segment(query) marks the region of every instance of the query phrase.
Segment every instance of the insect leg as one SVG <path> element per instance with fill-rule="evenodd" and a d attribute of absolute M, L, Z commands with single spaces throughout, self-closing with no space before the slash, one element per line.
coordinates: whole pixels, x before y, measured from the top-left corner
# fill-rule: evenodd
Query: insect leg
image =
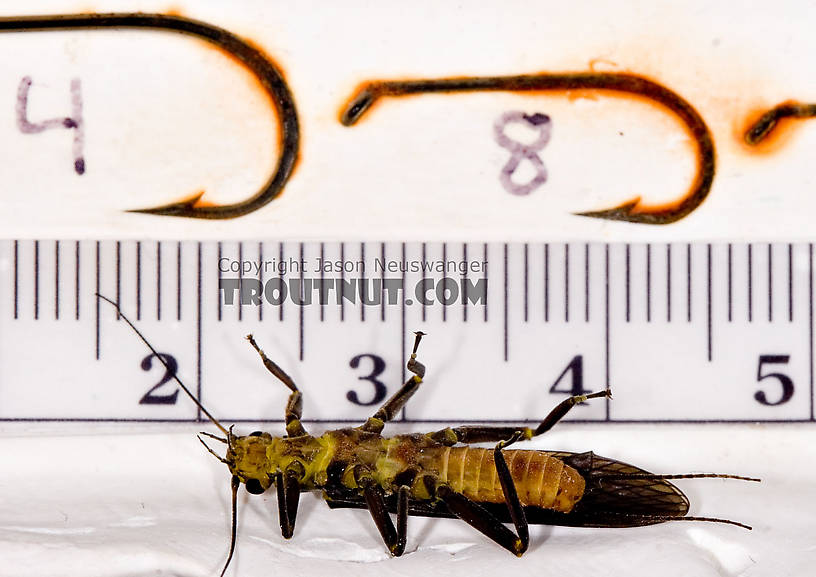
<path fill-rule="evenodd" d="M 232 559 L 235 550 L 237 535 L 237 492 L 240 485 L 240 478 L 234 475 L 233 474 L 231 481 L 231 506 L 232 510 L 231 521 L 231 539 L 228 557 L 219 577 L 223 577 Z"/>
<path fill-rule="evenodd" d="M 300 486 L 299 479 L 302 475 L 297 470 L 289 468 L 284 472 L 277 472 L 275 478 L 281 531 L 284 538 L 288 539 L 292 537 L 294 530 L 300 495 Z"/>
<path fill-rule="evenodd" d="M 446 444 L 464 443 L 468 444 L 475 443 L 504 441 L 512 437 L 517 436 L 516 440 L 529 439 L 547 432 L 559 421 L 576 405 L 589 399 L 606 397 L 611 398 L 611 391 L 608 389 L 590 394 L 569 397 L 557 405 L 547 416 L 535 430 L 528 427 L 508 426 L 498 427 L 476 426 L 463 426 L 444 429 L 428 434 L 433 440 Z"/>
<path fill-rule="evenodd" d="M 409 378 L 396 393 L 383 404 L 377 411 L 374 416 L 369 418 L 360 428 L 367 432 L 380 433 L 384 427 L 384 423 L 390 421 L 402 408 L 413 395 L 419 387 L 425 374 L 425 366 L 416 359 L 418 346 L 424 333 L 417 331 L 412 353 L 406 366 L 414 375 Z"/>
<path fill-rule="evenodd" d="M 515 555 L 521 556 L 527 548 L 527 544 L 522 537 L 516 535 L 491 513 L 484 508 L 461 493 L 455 491 L 447 485 L 440 485 L 436 490 L 436 494 L 446 505 L 449 511 Z"/>
<path fill-rule="evenodd" d="M 401 486 L 398 492 L 397 515 L 397 523 L 396 528 L 386 507 L 384 491 L 381 486 L 372 478 L 370 470 L 364 467 L 359 466 L 354 469 L 355 480 L 362 487 L 367 507 L 386 545 L 393 556 L 401 556 L 405 548 L 407 537 L 408 500 L 410 488 L 406 486 Z"/>
<path fill-rule="evenodd" d="M 263 351 L 259 347 L 255 341 L 253 335 L 249 334 L 246 338 L 260 356 L 266 369 L 280 380 L 291 392 L 288 399 L 285 411 L 285 419 L 287 434 L 290 436 L 298 436 L 307 434 L 300 421 L 302 414 L 302 394 L 290 376 L 273 361 L 267 357 Z"/>

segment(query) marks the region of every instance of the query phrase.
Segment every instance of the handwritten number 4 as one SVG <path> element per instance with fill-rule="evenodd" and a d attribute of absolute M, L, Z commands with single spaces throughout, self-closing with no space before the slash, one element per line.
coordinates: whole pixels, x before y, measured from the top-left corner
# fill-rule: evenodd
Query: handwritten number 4
<path fill-rule="evenodd" d="M 72 79 L 70 85 L 71 107 L 71 116 L 51 118 L 38 122 L 31 122 L 28 117 L 28 107 L 29 93 L 32 83 L 31 77 L 25 75 L 18 86 L 16 106 L 16 120 L 18 129 L 24 134 L 37 134 L 52 129 L 64 129 L 73 130 L 73 143 L 72 150 L 74 162 L 74 171 L 81 176 L 85 171 L 85 161 L 83 153 L 84 139 L 84 126 L 82 110 L 81 82 L 78 78 Z"/>

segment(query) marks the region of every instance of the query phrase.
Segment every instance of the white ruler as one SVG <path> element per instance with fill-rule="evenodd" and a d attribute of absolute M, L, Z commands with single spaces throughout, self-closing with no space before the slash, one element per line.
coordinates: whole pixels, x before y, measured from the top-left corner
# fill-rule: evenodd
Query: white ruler
<path fill-rule="evenodd" d="M 568 417 L 580 422 L 805 422 L 814 420 L 813 245 L 805 243 L 591 244 L 306 242 L 145 242 L 24 240 L 0 242 L 0 421 L 197 421 L 203 417 L 165 375 L 165 371 L 111 307 L 95 297 L 96 291 L 117 302 L 160 352 L 171 355 L 179 375 L 224 422 L 281 421 L 287 390 L 267 373 L 243 337 L 251 331 L 267 353 L 291 374 L 305 394 L 304 420 L 357 422 L 369 415 L 406 377 L 404 366 L 416 329 L 428 333 L 418 355 L 427 367 L 426 382 L 400 418 L 426 422 L 537 421 L 567 393 L 611 387 L 615 398 L 582 406 Z M 264 286 L 270 299 L 242 303 L 230 286 L 241 282 L 247 295 Z M 282 284 L 289 292 L 279 305 Z M 337 298 L 343 285 L 349 298 Z"/>

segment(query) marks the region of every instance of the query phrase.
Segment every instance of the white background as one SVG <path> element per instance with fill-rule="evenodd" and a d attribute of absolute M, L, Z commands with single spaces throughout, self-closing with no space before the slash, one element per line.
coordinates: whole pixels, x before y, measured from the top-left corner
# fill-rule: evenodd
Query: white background
<path fill-rule="evenodd" d="M 0 229 L 7 238 L 194 238 L 566 240 L 812 239 L 811 157 L 816 131 L 805 121 L 790 122 L 779 141 L 760 154 L 745 149 L 738 132 L 757 112 L 787 99 L 816 99 L 816 76 L 810 73 L 815 15 L 809 2 L 777 2 L 737 7 L 727 2 L 523 2 L 416 3 L 378 2 L 120 2 L 99 0 L 91 8 L 100 11 L 177 11 L 224 27 L 261 45 L 281 65 L 296 99 L 302 131 L 301 161 L 282 196 L 257 212 L 233 221 L 203 222 L 129 214 L 123 210 L 167 203 L 205 189 L 211 202 L 233 202 L 253 194 L 275 162 L 275 119 L 249 77 L 222 55 L 189 38 L 138 32 L 0 34 L 4 57 L 0 79 L 0 180 L 3 184 Z M 718 481 L 685 482 L 695 514 L 729 517 L 754 525 L 751 534 L 733 527 L 677 523 L 632 530 L 535 529 L 530 554 L 518 561 L 455 521 L 412 520 L 407 556 L 389 560 L 365 512 L 330 512 L 312 496 L 305 496 L 295 538 L 285 544 L 279 535 L 273 498 L 242 499 L 239 549 L 232 572 L 237 575 L 415 574 L 492 575 L 519 570 L 529 574 L 804 575 L 814 564 L 812 430 L 811 426 L 572 426 L 554 431 L 541 447 L 594 451 L 661 472 L 714 471 L 761 476 L 763 485 Z M 0 575 L 216 575 L 225 557 L 228 529 L 228 474 L 197 445 L 192 428 L 6 425 L 0 446 Z M 619 98 L 478 94 L 385 100 L 352 129 L 337 123 L 338 110 L 360 82 L 378 78 L 411 78 L 592 70 L 642 73 L 673 89 L 697 107 L 715 137 L 718 171 L 708 199 L 689 217 L 673 226 L 655 227 L 586 219 L 569 213 L 611 207 L 638 195 L 653 203 L 684 195 L 693 165 L 685 133 L 661 110 Z M 528 197 L 511 197 L 496 178 L 508 155 L 492 141 L 493 121 L 508 108 L 547 113 L 553 118 L 553 138 L 542 154 L 551 180 Z M 68 81 L 80 76 L 85 100 L 87 174 L 73 174 L 68 130 L 23 136 L 15 129 L 13 101 L 19 79 L 32 75 L 31 119 L 68 114 Z M 89 5 L 42 0 L 36 12 L 75 12 Z M 30 13 L 30 3 L 8 1 L 2 14 Z M 37 387 L 36 370 L 29 380 L 12 386 Z"/>

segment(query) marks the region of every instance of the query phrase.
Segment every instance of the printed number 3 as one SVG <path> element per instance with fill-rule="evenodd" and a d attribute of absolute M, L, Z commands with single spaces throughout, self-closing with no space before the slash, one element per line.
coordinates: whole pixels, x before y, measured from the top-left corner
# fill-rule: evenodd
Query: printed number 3
<path fill-rule="evenodd" d="M 346 398 L 351 402 L 358 405 L 367 406 L 374 405 L 380 403 L 385 399 L 387 391 L 386 385 L 376 378 L 385 371 L 386 364 L 382 358 L 373 354 L 361 354 L 352 358 L 350 362 L 350 366 L 353 370 L 358 368 L 362 359 L 365 358 L 371 359 L 373 364 L 371 372 L 367 375 L 358 377 L 359 380 L 367 381 L 371 382 L 374 387 L 374 397 L 368 402 L 361 401 L 356 391 L 350 390 L 346 393 Z"/>

